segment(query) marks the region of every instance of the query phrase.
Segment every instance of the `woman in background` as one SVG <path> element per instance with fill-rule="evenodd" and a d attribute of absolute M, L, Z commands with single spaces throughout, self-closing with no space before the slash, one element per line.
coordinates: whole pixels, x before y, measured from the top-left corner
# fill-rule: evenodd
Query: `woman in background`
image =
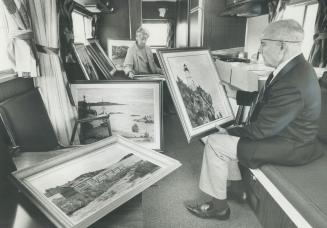
<path fill-rule="evenodd" d="M 149 32 L 144 28 L 141 27 L 136 30 L 136 43 L 128 49 L 126 57 L 124 63 L 124 72 L 129 78 L 133 79 L 135 74 L 161 74 L 162 72 L 160 68 L 155 64 L 152 52 L 150 47 L 146 45 L 146 43 L 149 37 Z"/>

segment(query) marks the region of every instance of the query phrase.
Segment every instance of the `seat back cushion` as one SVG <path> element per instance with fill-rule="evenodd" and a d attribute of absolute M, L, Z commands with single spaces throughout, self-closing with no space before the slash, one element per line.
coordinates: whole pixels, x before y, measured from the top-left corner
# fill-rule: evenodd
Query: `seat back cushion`
<path fill-rule="evenodd" d="M 3 118 L 2 119 L 5 123 L 12 133 L 14 142 L 19 147 L 21 151 L 45 151 L 55 149 L 58 147 L 58 141 L 49 118 L 41 97 L 39 92 L 36 88 L 32 90 L 10 98 L 0 104 L 0 113 Z"/>
<path fill-rule="evenodd" d="M 321 78 L 320 79 L 319 83 L 320 83 L 322 99 L 322 106 L 321 113 L 320 117 L 319 124 L 318 138 L 323 142 L 327 144 L 327 103 L 327 72 L 325 72 L 323 77 Z"/>

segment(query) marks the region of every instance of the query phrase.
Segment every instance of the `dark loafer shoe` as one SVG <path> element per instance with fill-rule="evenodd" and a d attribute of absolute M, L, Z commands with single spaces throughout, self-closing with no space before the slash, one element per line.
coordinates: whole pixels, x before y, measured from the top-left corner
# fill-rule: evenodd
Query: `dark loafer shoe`
<path fill-rule="evenodd" d="M 220 220 L 225 220 L 229 219 L 230 215 L 231 212 L 229 207 L 224 210 L 225 211 L 217 212 L 219 211 L 215 208 L 214 207 L 212 202 L 206 202 L 208 203 L 199 204 L 185 203 L 185 206 L 189 212 L 190 211 L 193 214 L 201 218 L 212 218 Z"/>

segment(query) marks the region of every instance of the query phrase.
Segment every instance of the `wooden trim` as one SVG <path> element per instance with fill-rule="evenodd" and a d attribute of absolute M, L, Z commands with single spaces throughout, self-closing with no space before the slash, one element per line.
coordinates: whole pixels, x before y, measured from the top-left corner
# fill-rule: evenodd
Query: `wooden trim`
<path fill-rule="evenodd" d="M 279 190 L 267 177 L 260 169 L 250 169 L 250 170 L 254 176 L 260 182 L 267 192 L 271 195 L 274 200 L 282 209 L 291 220 L 297 227 L 306 228 L 312 228 L 312 227 L 308 222 L 297 210 L 287 199 Z"/>

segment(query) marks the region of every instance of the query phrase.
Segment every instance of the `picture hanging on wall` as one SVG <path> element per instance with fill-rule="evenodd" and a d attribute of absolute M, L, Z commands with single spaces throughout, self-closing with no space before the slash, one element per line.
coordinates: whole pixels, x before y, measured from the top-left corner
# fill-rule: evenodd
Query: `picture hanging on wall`
<path fill-rule="evenodd" d="M 200 48 L 194 48 L 192 49 L 159 49 L 157 52 L 161 65 L 164 70 L 169 89 L 180 119 L 188 141 L 195 136 L 202 135 L 209 131 L 213 130 L 217 126 L 232 121 L 234 117 L 231 107 L 223 87 L 215 65 L 210 54 L 209 50 Z"/>
<path fill-rule="evenodd" d="M 113 135 L 120 135 L 144 146 L 151 149 L 162 150 L 163 144 L 162 119 L 162 80 L 139 80 L 131 81 L 102 81 L 96 82 L 80 81 L 74 82 L 71 86 L 72 94 L 77 105 L 78 103 L 78 112 L 79 118 L 87 118 L 105 114 L 109 114 L 109 118 L 111 129 Z M 108 136 L 108 129 L 104 122 L 99 120 L 81 125 L 80 134 L 80 140 L 86 144 L 103 138 Z"/>

